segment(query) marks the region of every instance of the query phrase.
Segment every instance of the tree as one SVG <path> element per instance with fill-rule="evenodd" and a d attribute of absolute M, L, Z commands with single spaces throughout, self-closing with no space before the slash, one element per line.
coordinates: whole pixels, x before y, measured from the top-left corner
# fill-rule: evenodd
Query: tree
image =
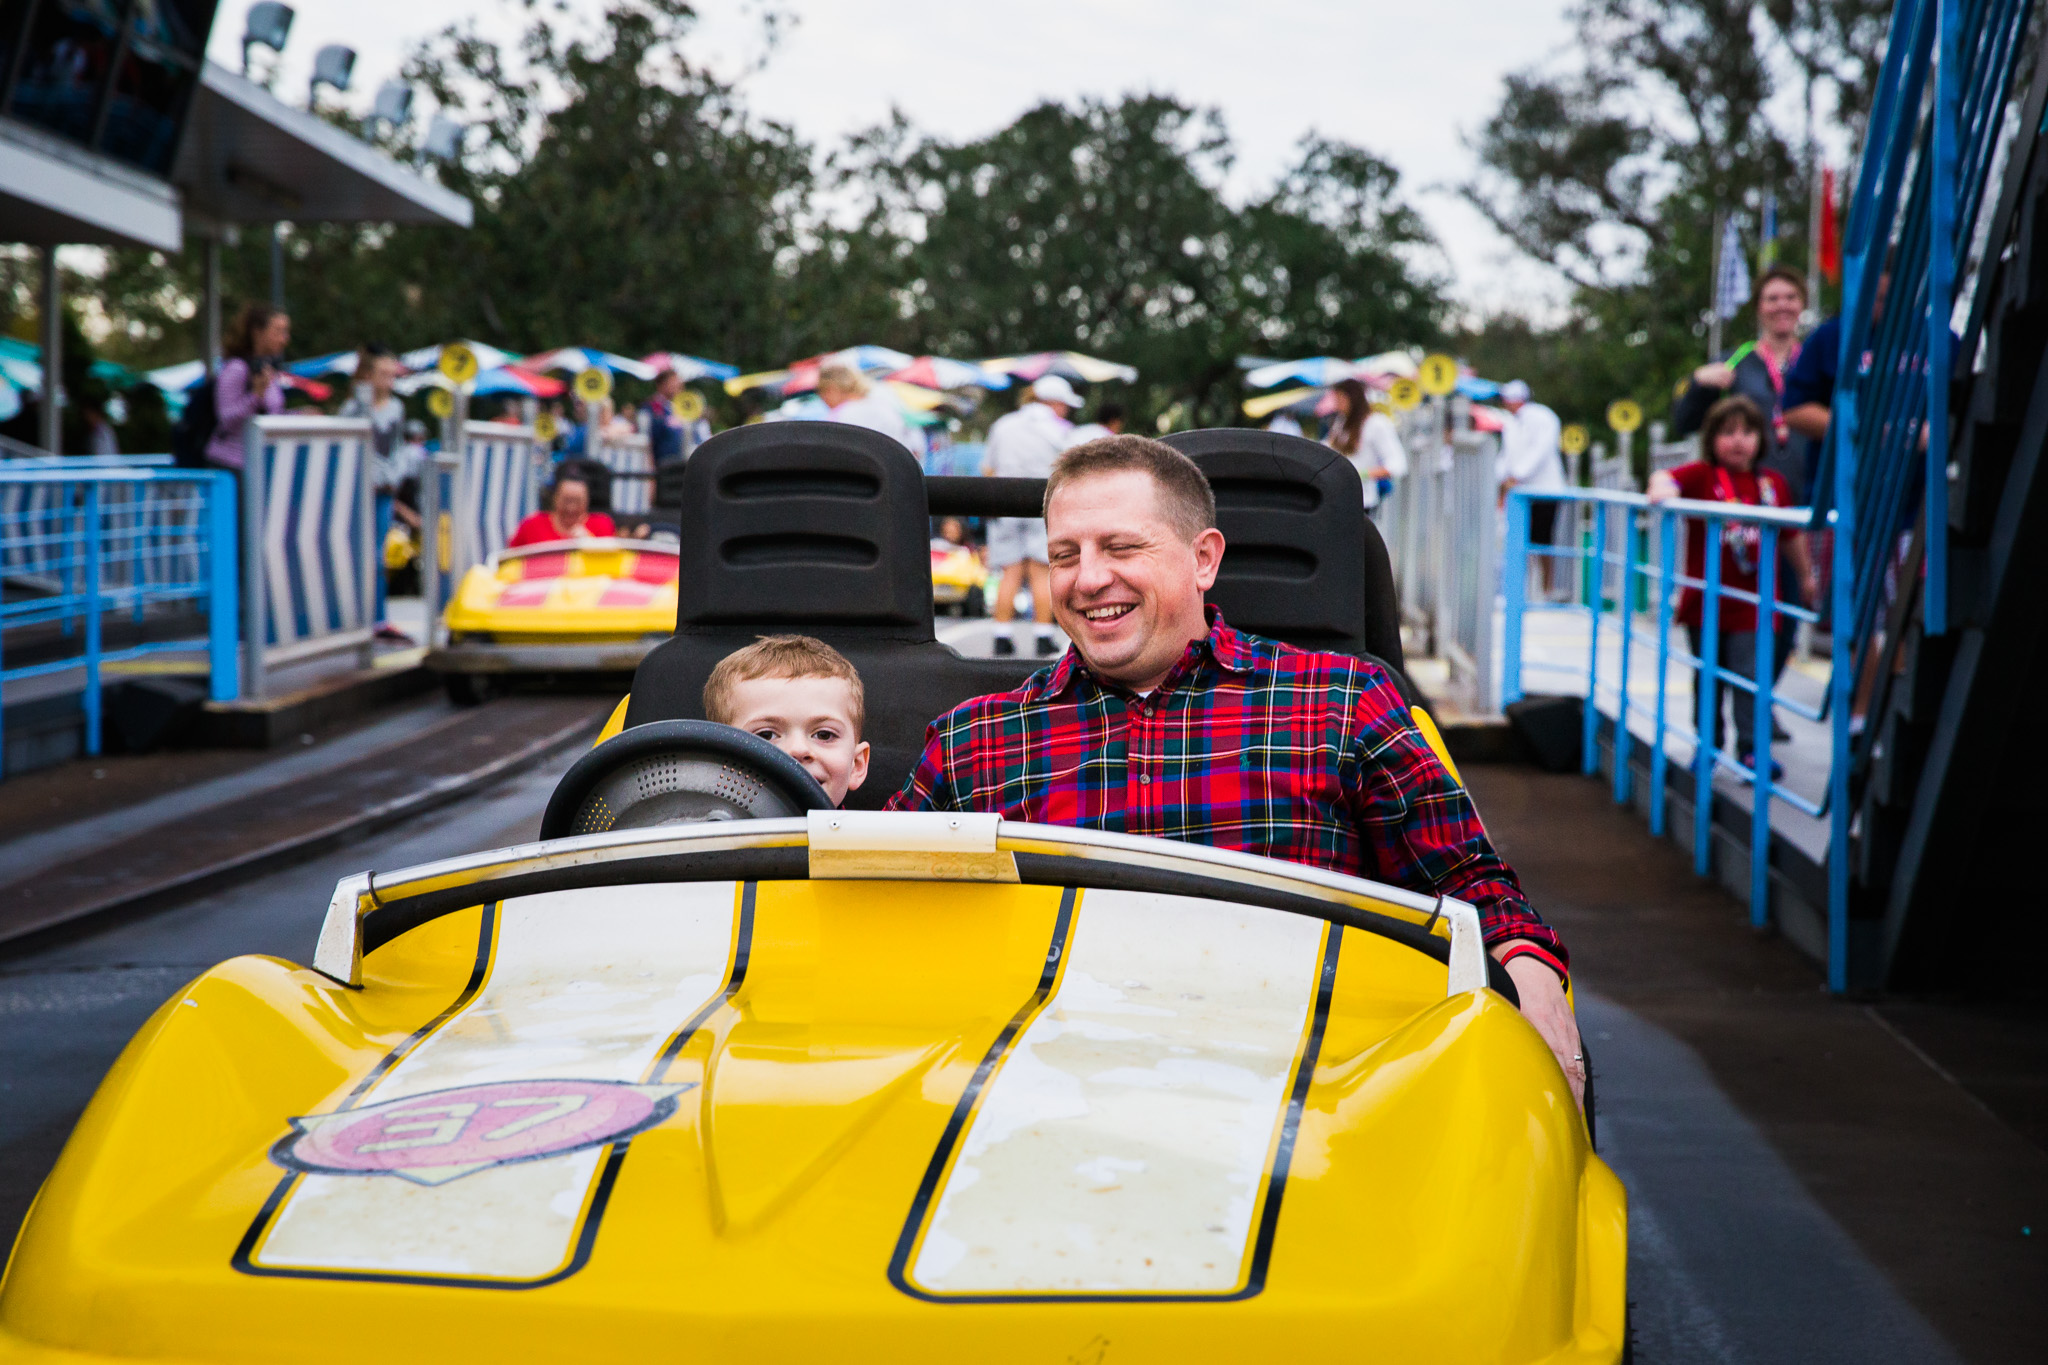
<path fill-rule="evenodd" d="M 1793 68 L 1817 87 L 1851 130 L 1861 124 L 1890 6 L 1870 0 L 1583 0 L 1573 12 L 1581 56 L 1563 69 L 1532 69 L 1508 77 L 1501 103 L 1473 140 L 1481 172 L 1463 187 L 1464 196 L 1521 252 L 1559 272 L 1570 288 L 1571 321 L 1546 337 L 1567 413 L 1591 420 L 1612 397 L 1635 396 L 1655 412 L 1667 403 L 1670 384 L 1702 360 L 1716 216 L 1726 210 L 1745 217 L 1751 243 L 1763 196 L 1775 193 L 1780 205 L 1780 259 L 1803 261 L 1809 174 L 1803 121 L 1783 121 L 1785 74 Z M 1732 322 L 1730 336 L 1744 336 L 1747 313 Z M 1521 330 L 1512 323 L 1504 328 L 1504 343 Z"/>

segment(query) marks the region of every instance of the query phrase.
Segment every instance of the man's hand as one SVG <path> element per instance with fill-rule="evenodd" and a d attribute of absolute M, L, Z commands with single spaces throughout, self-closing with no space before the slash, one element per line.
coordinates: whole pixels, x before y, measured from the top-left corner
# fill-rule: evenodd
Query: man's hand
<path fill-rule="evenodd" d="M 1536 957 L 1524 953 L 1503 965 L 1518 990 L 1521 1010 L 1555 1054 L 1570 1084 L 1575 1099 L 1583 1110 L 1586 1070 L 1582 1045 L 1574 1013 L 1557 974 Z"/>

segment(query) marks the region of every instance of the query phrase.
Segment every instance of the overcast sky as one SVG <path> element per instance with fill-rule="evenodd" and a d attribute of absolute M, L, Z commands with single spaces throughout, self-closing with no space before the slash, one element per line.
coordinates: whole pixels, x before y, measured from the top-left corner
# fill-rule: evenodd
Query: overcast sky
<path fill-rule="evenodd" d="M 1446 190 L 1473 168 L 1460 135 L 1474 130 L 1497 103 L 1502 75 L 1563 51 L 1570 38 L 1562 0 L 1440 0 L 1428 5 L 1380 0 L 1316 5 L 1290 0 L 1040 0 L 1030 5 L 891 5 L 837 0 L 789 0 L 779 7 L 796 18 L 764 69 L 744 80 L 749 106 L 822 144 L 880 121 L 896 105 L 919 127 L 953 139 L 992 132 L 1041 99 L 1152 90 L 1221 109 L 1240 154 L 1233 187 L 1239 194 L 1262 187 L 1289 161 L 1295 142 L 1310 129 L 1365 146 L 1401 169 L 1405 193 L 1428 219 L 1444 250 L 1456 297 L 1470 306 L 1546 309 L 1560 294 L 1554 274 L 1513 255 L 1477 215 Z M 491 35 L 510 38 L 520 29 L 524 7 L 502 0 L 301 0 L 278 92 L 302 101 L 313 51 L 331 41 L 356 48 L 355 105 L 396 72 L 407 45 L 451 22 L 472 17 Z M 758 4 L 705 0 L 696 56 L 725 75 L 739 74 L 762 53 Z M 237 67 L 246 0 L 223 0 L 210 49 L 215 60 Z M 572 7 L 594 15 L 598 0 L 568 0 Z"/>

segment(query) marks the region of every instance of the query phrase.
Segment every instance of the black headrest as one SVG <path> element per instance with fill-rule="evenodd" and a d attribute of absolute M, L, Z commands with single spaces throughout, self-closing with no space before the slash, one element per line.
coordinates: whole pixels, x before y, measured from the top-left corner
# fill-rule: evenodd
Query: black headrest
<path fill-rule="evenodd" d="M 1325 446 L 1297 437 L 1250 429 L 1211 429 L 1177 433 L 1164 439 L 1200 466 L 1214 492 L 1226 550 L 1217 581 L 1208 596 L 1233 626 L 1308 648 L 1371 654 L 1401 667 L 1398 607 L 1387 554 L 1376 528 L 1364 514 L 1362 485 L 1353 464 Z"/>
<path fill-rule="evenodd" d="M 929 538 L 922 471 L 908 450 L 885 435 L 849 424 L 815 421 L 786 421 L 738 427 L 716 435 L 693 452 L 685 468 L 681 505 L 678 632 L 746 626 L 771 630 L 846 626 L 930 640 L 934 616 L 926 545 Z"/>

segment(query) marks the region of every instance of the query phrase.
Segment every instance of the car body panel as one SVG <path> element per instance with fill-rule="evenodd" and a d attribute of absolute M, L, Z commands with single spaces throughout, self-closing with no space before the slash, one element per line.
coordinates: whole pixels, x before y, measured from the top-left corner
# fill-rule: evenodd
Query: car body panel
<path fill-rule="evenodd" d="M 940 606 L 957 606 L 963 604 L 974 589 L 983 585 L 987 575 L 987 570 L 980 556 L 970 547 L 943 549 L 935 544 L 931 551 L 931 570 L 934 604 Z"/>
<path fill-rule="evenodd" d="M 1626 1211 L 1619 1185 L 1594 1155 L 1555 1060 L 1515 1009 L 1486 989 L 1446 995 L 1443 963 L 1375 933 L 1230 901 L 1038 885 L 823 879 L 672 883 L 549 892 L 442 915 L 367 953 L 360 991 L 273 958 L 239 958 L 209 971 L 157 1012 L 114 1066 L 38 1200 L 0 1290 L 0 1359 L 440 1360 L 457 1351 L 510 1359 L 1068 1359 L 1218 1359 L 1371 1346 L 1375 1360 L 1613 1361 L 1621 1346 Z"/>
<path fill-rule="evenodd" d="M 466 572 L 444 615 L 448 644 L 428 651 L 427 666 L 443 672 L 630 671 L 658 643 L 672 633 L 677 613 L 678 553 L 664 542 L 579 539 L 503 551 Z"/>

